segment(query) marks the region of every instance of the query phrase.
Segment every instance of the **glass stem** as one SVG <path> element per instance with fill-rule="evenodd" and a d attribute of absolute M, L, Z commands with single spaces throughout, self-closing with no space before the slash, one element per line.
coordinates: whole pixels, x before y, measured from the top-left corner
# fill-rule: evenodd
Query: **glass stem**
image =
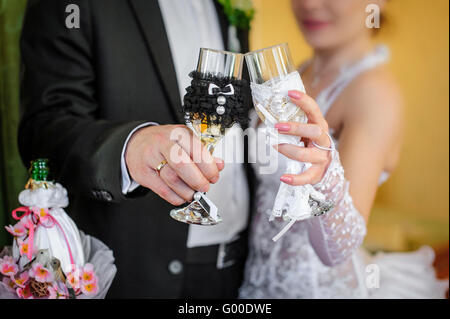
<path fill-rule="evenodd" d="M 206 143 L 205 145 L 206 149 L 210 152 L 211 156 L 213 154 L 216 144 L 217 143 Z"/>

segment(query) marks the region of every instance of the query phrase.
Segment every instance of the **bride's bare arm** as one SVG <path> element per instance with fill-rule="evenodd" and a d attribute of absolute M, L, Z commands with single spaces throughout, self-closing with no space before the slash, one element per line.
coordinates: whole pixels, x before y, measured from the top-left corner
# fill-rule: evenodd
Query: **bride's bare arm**
<path fill-rule="evenodd" d="M 345 177 L 350 183 L 350 193 L 358 209 L 367 221 L 372 207 L 381 173 L 385 170 L 391 171 L 395 166 L 397 155 L 400 149 L 402 128 L 402 100 L 395 83 L 381 68 L 364 74 L 351 84 L 343 94 L 341 102 L 345 105 L 343 120 L 343 128 L 339 138 L 339 151 L 342 164 L 345 169 Z"/>
<path fill-rule="evenodd" d="M 310 241 L 316 252 L 324 264 L 332 266 L 340 263 L 349 257 L 357 247 L 361 245 L 366 233 L 366 225 L 376 193 L 380 176 L 393 153 L 397 153 L 401 134 L 401 104 L 400 99 L 395 90 L 384 81 L 372 77 L 367 79 L 362 79 L 349 88 L 347 94 L 342 96 L 347 106 L 343 127 L 339 140 L 339 152 L 335 152 L 327 174 L 317 187 L 331 199 L 335 201 L 336 207 L 329 214 L 311 219 L 308 223 Z"/>

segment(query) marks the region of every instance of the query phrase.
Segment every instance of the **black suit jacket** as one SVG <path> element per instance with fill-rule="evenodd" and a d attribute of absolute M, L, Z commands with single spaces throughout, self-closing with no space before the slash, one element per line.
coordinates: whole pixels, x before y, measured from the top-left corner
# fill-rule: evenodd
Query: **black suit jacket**
<path fill-rule="evenodd" d="M 23 112 L 19 129 L 19 147 L 25 166 L 34 158 L 43 157 L 49 158 L 53 177 L 68 189 L 70 202 L 68 211 L 82 230 L 101 239 L 114 251 L 118 272 L 110 292 L 111 297 L 148 297 L 173 298 L 179 295 L 184 274 L 174 275 L 167 268 L 172 260 L 184 261 L 185 256 L 188 225 L 172 220 L 168 214 L 173 207 L 155 194 L 140 188 L 127 197 L 122 194 L 120 160 L 125 139 L 133 128 L 146 121 L 154 121 L 162 124 L 183 123 L 176 77 L 170 50 L 157 0 L 35 0 L 29 2 L 24 22 L 21 44 L 23 71 L 21 97 Z M 73 3 L 80 7 L 81 25 L 79 29 L 65 28 L 66 6 Z M 220 25 L 226 44 L 228 22 L 220 6 L 216 3 Z M 248 49 L 248 33 L 240 32 L 241 45 L 244 52 Z"/>

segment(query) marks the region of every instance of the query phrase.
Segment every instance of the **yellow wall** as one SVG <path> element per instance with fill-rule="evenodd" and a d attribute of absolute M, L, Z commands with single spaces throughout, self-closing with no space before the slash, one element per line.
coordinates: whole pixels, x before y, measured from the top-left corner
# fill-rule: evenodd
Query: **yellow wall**
<path fill-rule="evenodd" d="M 405 114 L 406 118 L 405 141 L 399 166 L 388 182 L 383 185 L 379 190 L 369 226 L 369 246 L 391 249 L 407 249 L 423 243 L 434 244 L 448 239 L 449 201 L 449 68 L 449 0 L 424 1 L 420 0 L 390 0 L 385 12 L 389 21 L 387 27 L 381 31 L 379 39 L 391 48 L 392 58 L 391 68 L 403 90 L 406 103 Z M 255 18 L 252 24 L 251 50 L 282 42 L 288 42 L 295 62 L 299 63 L 309 57 L 311 52 L 301 35 L 291 12 L 289 0 L 253 0 L 256 11 Z"/>

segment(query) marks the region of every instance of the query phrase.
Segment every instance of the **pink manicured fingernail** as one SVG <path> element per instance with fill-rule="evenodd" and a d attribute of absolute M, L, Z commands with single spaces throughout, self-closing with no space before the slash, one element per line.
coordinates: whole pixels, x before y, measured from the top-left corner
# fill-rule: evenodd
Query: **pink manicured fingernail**
<path fill-rule="evenodd" d="M 286 123 L 276 123 L 274 127 L 280 131 L 282 131 L 286 132 L 290 130 L 290 124 Z"/>
<path fill-rule="evenodd" d="M 283 182 L 287 183 L 291 183 L 292 182 L 292 178 L 287 176 L 281 176 L 280 180 Z"/>
<path fill-rule="evenodd" d="M 298 100 L 300 100 L 304 93 L 303 93 L 299 91 L 291 90 L 292 91 L 288 91 L 288 96 L 293 99 Z"/>

